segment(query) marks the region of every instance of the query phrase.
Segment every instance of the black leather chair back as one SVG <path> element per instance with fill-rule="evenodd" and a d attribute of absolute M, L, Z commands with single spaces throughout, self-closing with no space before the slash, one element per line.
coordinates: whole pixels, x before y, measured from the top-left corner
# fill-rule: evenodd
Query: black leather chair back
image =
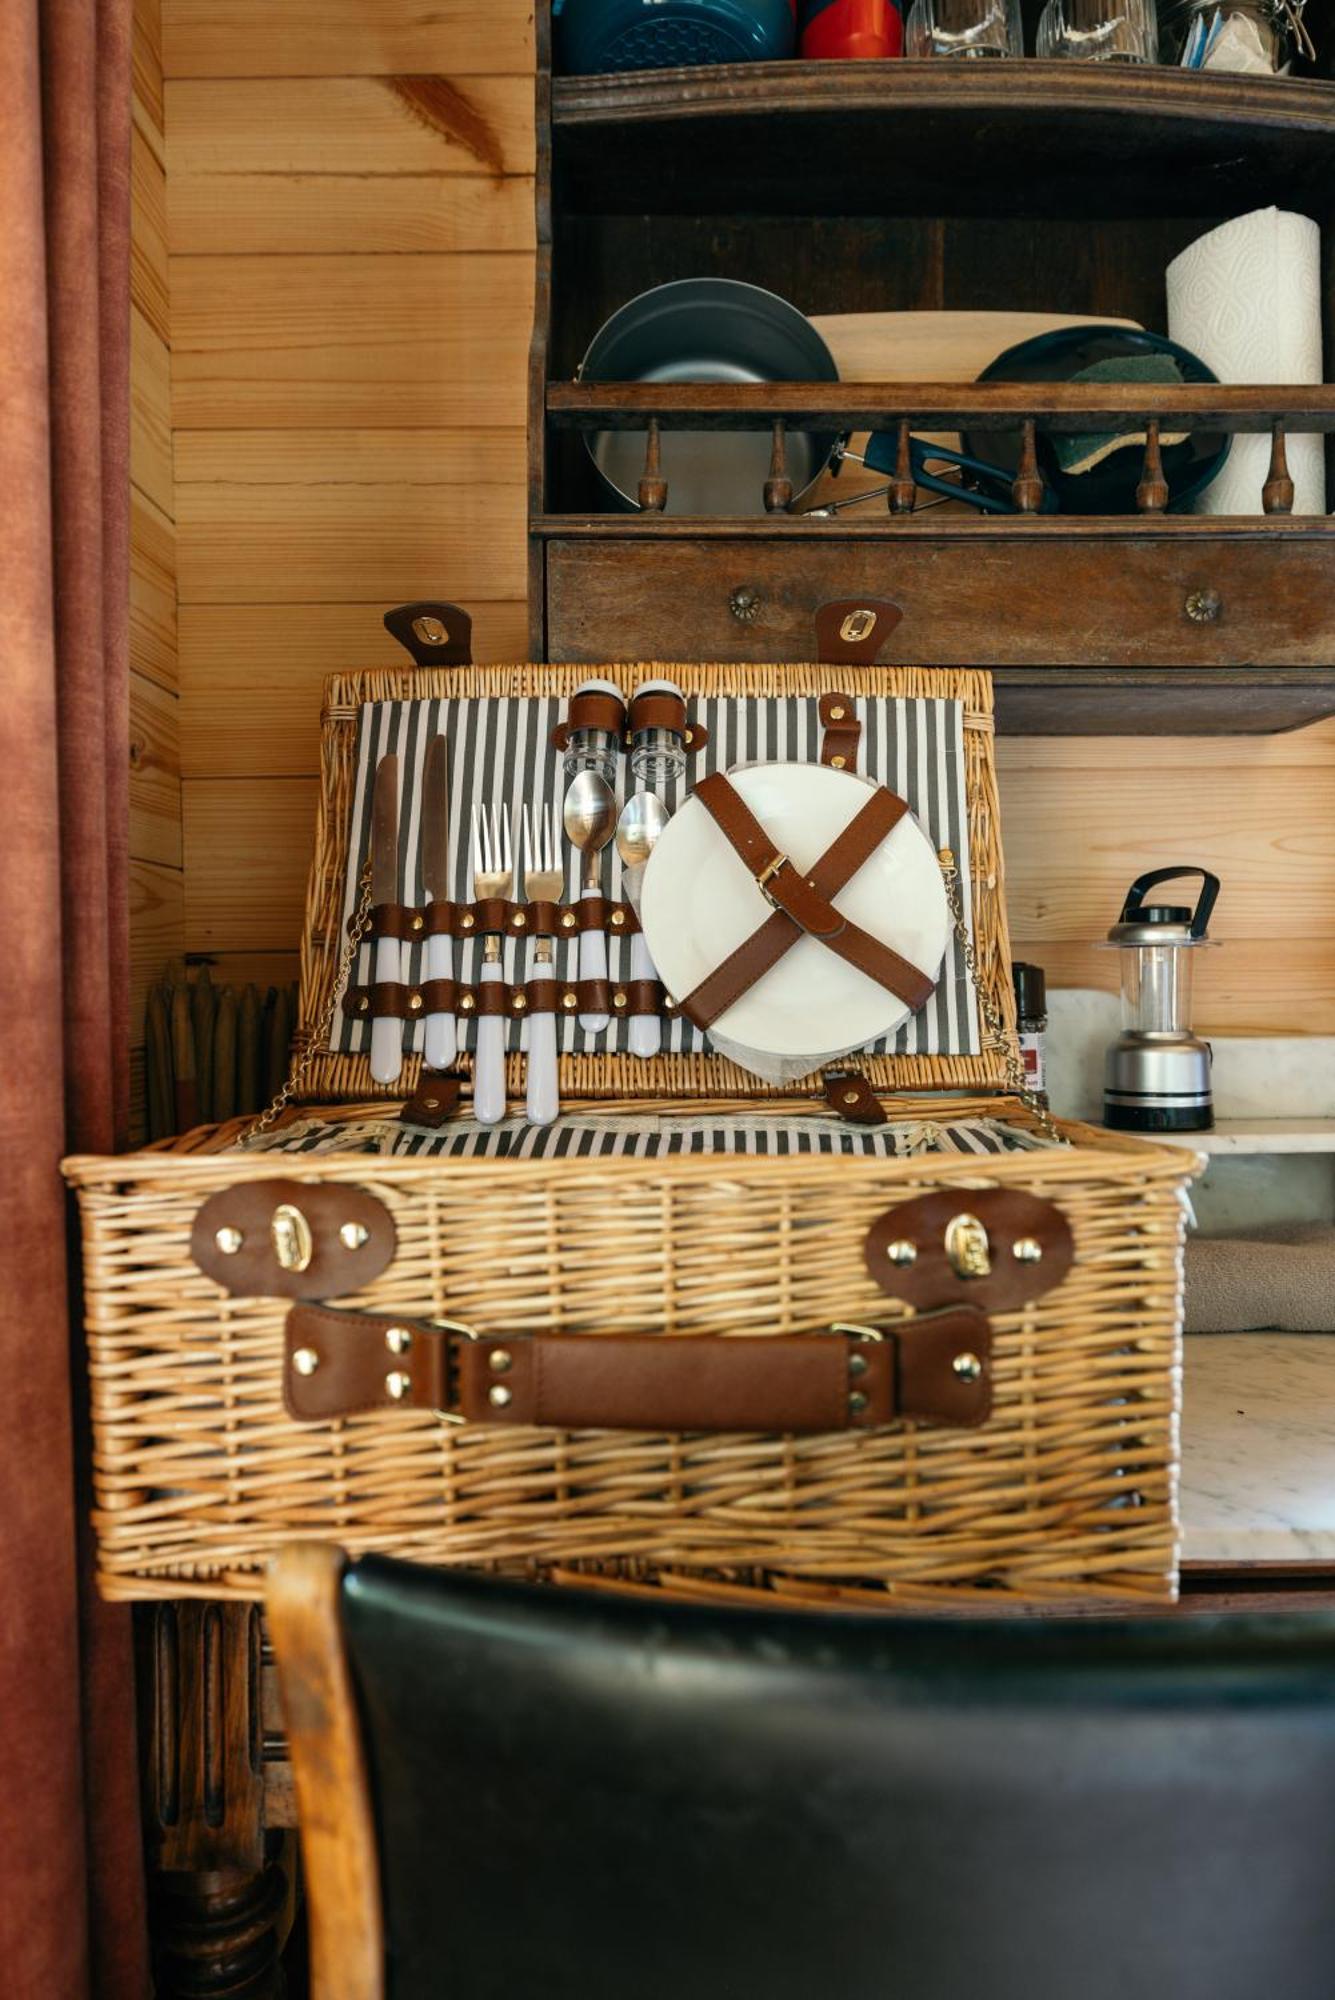
<path fill-rule="evenodd" d="M 1101 1621 L 937 1620 L 756 1613 L 523 1588 L 366 1559 L 346 1574 L 342 1604 L 378 1819 L 390 2000 L 910 2000 L 1331 2000 L 1335 1992 L 1335 1617 Z"/>

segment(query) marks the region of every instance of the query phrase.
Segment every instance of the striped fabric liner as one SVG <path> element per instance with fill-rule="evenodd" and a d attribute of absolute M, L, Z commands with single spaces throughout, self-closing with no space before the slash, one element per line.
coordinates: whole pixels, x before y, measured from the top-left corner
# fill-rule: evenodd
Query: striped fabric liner
<path fill-rule="evenodd" d="M 443 731 L 449 741 L 450 857 L 452 900 L 472 899 L 469 831 L 474 803 L 501 803 L 518 815 L 522 803 L 549 810 L 565 796 L 563 762 L 549 740 L 567 705 L 560 695 L 505 700 L 448 698 L 370 703 L 360 709 L 355 786 L 344 900 L 344 924 L 355 914 L 358 886 L 369 851 L 374 770 L 381 757 L 394 751 L 400 759 L 399 900 L 420 907 L 426 900 L 420 869 L 422 775 L 430 738 Z M 858 767 L 906 799 L 935 848 L 949 846 L 960 860 L 963 909 L 972 912 L 961 703 L 943 700 L 858 698 L 854 704 L 863 729 Z M 694 777 L 750 761 L 818 761 L 821 730 L 816 697 L 786 697 L 763 700 L 716 697 L 689 700 L 689 712 L 710 731 L 708 744 L 690 761 L 687 778 L 664 789 L 664 804 L 675 811 Z M 905 1054 L 977 1054 L 981 1047 L 973 990 L 958 942 L 952 935 L 939 984 L 930 1000 L 892 1036 L 867 1045 L 871 1051 Z M 573 1016 L 558 1020 L 561 1050 L 573 1053 L 628 1049 L 630 1023 L 618 1018 L 602 1034 L 588 1034 Z M 331 1051 L 361 1053 L 369 1046 L 370 1023 L 346 1018 L 339 1008 L 331 1026 Z M 663 1052 L 698 1052 L 709 1046 L 706 1035 L 681 1017 L 664 1024 Z M 482 939 L 454 940 L 456 978 L 471 984 L 478 978 Z M 630 939 L 609 938 L 609 973 L 613 980 L 629 978 Z M 510 939 L 504 945 L 506 978 L 523 980 L 529 941 Z M 603 854 L 603 887 L 613 899 L 621 897 L 621 864 L 612 845 Z M 412 984 L 423 976 L 424 945 L 403 946 L 403 977 Z M 568 900 L 578 899 L 579 857 L 563 841 Z M 575 976 L 575 944 L 557 941 L 557 976 Z M 372 976 L 372 945 L 366 943 L 354 969 L 353 984 L 368 984 Z M 405 1023 L 404 1047 L 421 1050 L 423 1023 Z M 506 1023 L 509 1048 L 521 1048 L 522 1022 Z M 472 1047 L 477 1024 L 460 1022 L 465 1047 Z M 514 848 L 517 871 L 523 864 L 516 823 Z"/>
<path fill-rule="evenodd" d="M 814 1116 L 787 1120 L 740 1115 L 724 1119 L 632 1114 L 610 1120 L 571 1115 L 543 1128 L 514 1117 L 488 1127 L 464 1119 L 432 1132 L 380 1118 L 338 1122 L 310 1119 L 259 1140 L 249 1150 L 294 1153 L 364 1153 L 388 1156 L 543 1159 L 631 1157 L 649 1159 L 678 1154 L 767 1156 L 795 1154 L 909 1158 L 932 1153 L 987 1155 L 1041 1149 L 1059 1143 L 988 1118 L 977 1118 L 941 1123 L 932 1120 L 860 1130 L 837 1119 Z"/>

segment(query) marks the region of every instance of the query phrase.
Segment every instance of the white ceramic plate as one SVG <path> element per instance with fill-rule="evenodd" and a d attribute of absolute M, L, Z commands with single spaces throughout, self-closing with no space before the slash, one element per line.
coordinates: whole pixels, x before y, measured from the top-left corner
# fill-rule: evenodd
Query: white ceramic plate
<path fill-rule="evenodd" d="M 647 865 L 642 886 L 641 923 L 650 953 L 671 996 L 685 997 L 771 915 L 771 906 L 705 807 L 689 796 L 661 834 Z M 813 938 L 801 937 L 772 970 L 717 1019 L 717 1037 L 766 1055 L 798 1058 L 814 1051 L 851 1050 L 893 1032 L 910 1012 L 903 1002 Z M 913 815 L 908 812 L 834 900 L 839 911 L 929 975 L 938 973 L 948 940 L 948 913 L 941 873 L 933 848 Z M 735 788 L 777 845 L 799 869 L 808 871 L 867 802 L 868 783 L 852 774 L 807 762 L 744 766 L 728 774 Z"/>

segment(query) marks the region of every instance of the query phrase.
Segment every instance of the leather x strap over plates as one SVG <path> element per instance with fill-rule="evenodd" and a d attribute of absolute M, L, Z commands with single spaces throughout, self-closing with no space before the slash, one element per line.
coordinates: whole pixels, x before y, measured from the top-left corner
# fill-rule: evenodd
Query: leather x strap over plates
<path fill-rule="evenodd" d="M 844 888 L 909 809 L 905 801 L 882 786 L 871 792 L 866 803 L 805 875 L 776 846 L 724 773 L 714 772 L 700 781 L 693 791 L 747 867 L 773 908 L 773 914 L 681 1002 L 682 1012 L 700 1029 L 707 1029 L 782 958 L 803 935 L 813 937 L 916 1011 L 931 995 L 937 982 L 835 909 L 832 898 Z"/>

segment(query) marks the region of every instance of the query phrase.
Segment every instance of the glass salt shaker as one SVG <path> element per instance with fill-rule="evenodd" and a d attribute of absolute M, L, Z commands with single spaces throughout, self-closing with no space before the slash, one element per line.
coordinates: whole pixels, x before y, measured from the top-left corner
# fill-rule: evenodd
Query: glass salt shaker
<path fill-rule="evenodd" d="M 622 746 L 619 734 L 605 728 L 583 727 L 569 729 L 564 754 L 564 774 L 569 781 L 584 771 L 593 771 L 615 790 L 618 764 Z M 624 707 L 624 697 L 621 690 L 608 680 L 596 679 L 581 684 L 572 700 L 572 704 L 582 695 L 592 693 L 609 695 Z"/>
<path fill-rule="evenodd" d="M 684 737 L 680 731 L 666 726 L 648 726 L 632 730 L 630 756 L 632 788 L 660 792 L 684 774 L 686 761 Z M 684 697 L 680 688 L 665 678 L 644 682 L 634 691 L 630 711 L 633 720 L 636 705 L 642 696 L 657 694 L 669 696 L 682 704 L 683 728 L 685 714 Z"/>

